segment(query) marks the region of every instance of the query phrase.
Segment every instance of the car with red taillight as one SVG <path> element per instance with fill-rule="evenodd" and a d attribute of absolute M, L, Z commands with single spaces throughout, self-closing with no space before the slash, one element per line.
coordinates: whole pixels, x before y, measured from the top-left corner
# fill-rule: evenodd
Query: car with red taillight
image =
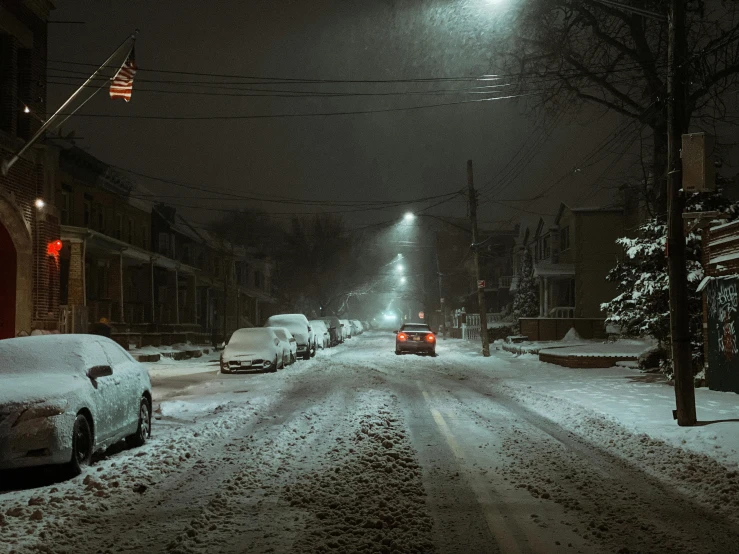
<path fill-rule="evenodd" d="M 396 331 L 395 352 L 399 355 L 406 352 L 424 353 L 432 355 L 435 355 L 436 341 L 436 336 L 427 324 L 419 323 L 405 323 Z"/>

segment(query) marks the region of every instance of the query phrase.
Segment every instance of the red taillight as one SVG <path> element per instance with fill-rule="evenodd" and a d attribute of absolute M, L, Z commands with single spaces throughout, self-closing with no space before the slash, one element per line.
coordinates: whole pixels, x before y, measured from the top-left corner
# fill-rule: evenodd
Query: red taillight
<path fill-rule="evenodd" d="M 398 336 L 398 340 L 401 341 L 406 341 L 407 339 L 407 335 L 404 333 L 399 333 Z"/>
<path fill-rule="evenodd" d="M 433 333 L 430 333 L 426 335 L 426 341 L 431 343 L 435 341 L 435 337 Z"/>

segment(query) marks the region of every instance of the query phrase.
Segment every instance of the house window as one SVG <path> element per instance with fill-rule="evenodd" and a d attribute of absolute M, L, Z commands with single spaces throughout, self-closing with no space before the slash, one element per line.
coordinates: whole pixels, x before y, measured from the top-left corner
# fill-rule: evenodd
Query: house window
<path fill-rule="evenodd" d="M 128 242 L 133 245 L 134 239 L 134 226 L 132 218 L 128 218 L 127 243 Z"/>
<path fill-rule="evenodd" d="M 122 240 L 123 236 L 123 216 L 120 214 L 116 214 L 116 225 L 115 238 L 119 240 Z"/>
<path fill-rule="evenodd" d="M 551 253 L 550 242 L 550 236 L 548 235 L 543 238 L 542 245 L 542 259 L 546 259 L 550 257 Z"/>
<path fill-rule="evenodd" d="M 254 281 L 255 287 L 261 289 L 263 286 L 263 281 L 264 283 L 263 276 L 261 272 L 262 271 L 255 271 L 254 274 Z"/>
<path fill-rule="evenodd" d="M 168 233 L 159 233 L 159 239 L 158 243 L 159 249 L 159 253 L 167 255 L 170 251 L 170 237 Z"/>
<path fill-rule="evenodd" d="M 85 227 L 89 227 L 91 223 L 92 213 L 92 200 L 90 195 L 86 194 L 85 193 L 85 197 L 83 207 L 83 223 Z"/>
<path fill-rule="evenodd" d="M 102 204 L 96 203 L 94 207 L 95 211 L 96 217 L 97 230 L 101 232 L 105 232 L 105 215 L 104 210 Z"/>
<path fill-rule="evenodd" d="M 146 226 L 142 226 L 142 231 L 141 235 L 142 239 L 142 246 L 144 249 L 148 249 L 148 230 Z"/>
<path fill-rule="evenodd" d="M 564 251 L 570 248 L 570 239 L 569 226 L 564 226 L 560 231 L 560 251 Z"/>
<path fill-rule="evenodd" d="M 16 61 L 13 51 L 13 37 L 6 33 L 0 32 L 0 82 L 3 86 L 0 86 L 0 130 L 10 133 L 13 129 L 13 121 L 17 108 L 14 100 L 17 90 L 17 83 L 14 78 Z"/>
<path fill-rule="evenodd" d="M 61 225 L 71 225 L 72 209 L 72 192 L 70 187 L 66 185 L 62 185 L 61 202 Z"/>

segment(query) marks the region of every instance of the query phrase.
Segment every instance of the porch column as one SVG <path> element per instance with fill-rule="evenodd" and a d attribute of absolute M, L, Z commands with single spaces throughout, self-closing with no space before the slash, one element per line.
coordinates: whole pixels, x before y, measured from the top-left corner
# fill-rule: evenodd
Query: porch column
<path fill-rule="evenodd" d="M 155 292 L 154 269 L 154 260 L 152 257 L 150 260 L 150 288 L 151 310 L 151 323 L 156 323 L 157 318 L 156 315 L 156 303 Z"/>
<path fill-rule="evenodd" d="M 67 302 L 69 306 L 82 306 L 86 305 L 85 275 L 85 262 L 84 253 L 85 247 L 84 240 L 77 240 L 73 239 L 69 241 L 70 243 L 70 255 L 68 285 L 68 295 Z"/>
<path fill-rule="evenodd" d="M 123 289 L 122 252 L 117 257 L 110 260 L 108 265 L 109 270 L 107 276 L 109 291 L 109 296 L 111 300 L 111 305 L 110 316 L 111 320 L 117 323 L 123 321 Z"/>
<path fill-rule="evenodd" d="M 179 293 L 179 277 L 178 270 L 179 269 L 175 268 L 174 273 L 175 304 L 175 308 L 176 324 L 180 324 L 180 316 Z"/>
<path fill-rule="evenodd" d="M 540 317 L 544 317 L 544 303 L 545 299 L 544 292 L 544 280 L 540 276 L 539 281 L 539 291 Z"/>
<path fill-rule="evenodd" d="M 124 289 L 123 262 L 123 250 L 119 254 L 119 264 L 120 272 L 119 270 L 120 293 L 120 322 L 125 324 L 125 315 L 124 302 L 125 298 Z"/>
<path fill-rule="evenodd" d="M 550 308 L 549 303 L 550 298 L 549 297 L 549 281 L 546 276 L 543 281 L 544 283 L 544 317 L 548 316 Z"/>
<path fill-rule="evenodd" d="M 197 275 L 192 275 L 188 282 L 188 298 L 192 304 L 191 312 L 192 314 L 192 321 L 189 322 L 197 325 L 198 319 L 198 315 L 199 305 L 197 291 Z"/>

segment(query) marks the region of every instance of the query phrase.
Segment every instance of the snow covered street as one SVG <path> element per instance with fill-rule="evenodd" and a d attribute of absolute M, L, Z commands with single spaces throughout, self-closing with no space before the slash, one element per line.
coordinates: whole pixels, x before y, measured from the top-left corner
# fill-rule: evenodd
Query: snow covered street
<path fill-rule="evenodd" d="M 75 479 L 58 482 L 13 482 L 21 473 L 0 474 L 0 553 L 57 553 L 170 552 L 174 553 L 329 552 L 547 553 L 552 552 L 737 552 L 739 541 L 739 408 L 735 394 L 698 391 L 699 419 L 724 422 L 683 429 L 671 422 L 672 389 L 629 369 L 575 370 L 540 363 L 535 357 L 495 351 L 489 360 L 480 357 L 478 345 L 458 340 L 439 340 L 437 357 L 393 354 L 394 334 L 370 332 L 275 373 L 220 375 L 216 356 L 150 364 L 155 413 L 152 438 L 143 448 L 112 451 Z"/>

